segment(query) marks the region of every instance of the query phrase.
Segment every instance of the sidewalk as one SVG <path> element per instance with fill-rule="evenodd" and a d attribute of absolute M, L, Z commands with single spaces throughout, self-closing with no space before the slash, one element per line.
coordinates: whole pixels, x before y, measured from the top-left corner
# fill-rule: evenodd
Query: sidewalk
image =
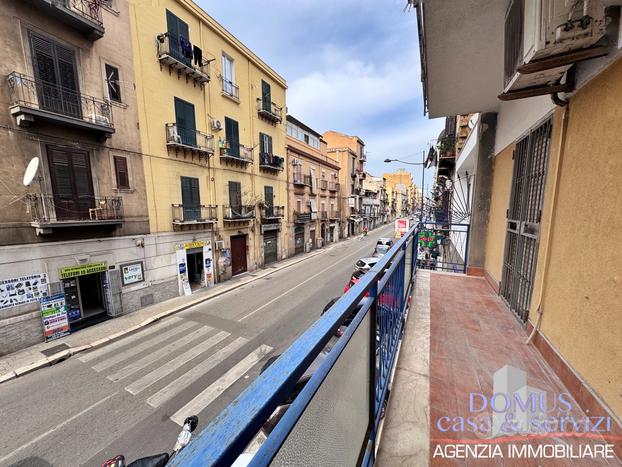
<path fill-rule="evenodd" d="M 599 445 L 619 443 L 614 419 L 609 433 L 573 433 L 569 420 L 585 421 L 586 412 L 570 397 L 571 408 L 567 411 L 558 404 L 556 410 L 550 410 L 557 396 L 570 393 L 533 344 L 525 345 L 526 332 L 483 278 L 421 270 L 417 274 L 415 308 L 407 323 L 378 454 L 378 465 L 487 466 L 621 466 L 619 459 L 557 457 L 553 458 L 509 456 L 510 450 L 556 446 L 576 452 Z M 513 396 L 519 393 L 509 388 L 496 387 L 497 383 L 513 385 L 517 382 L 500 369 L 512 366 L 511 375 L 524 374 L 528 388 L 543 397 L 547 420 L 567 417 L 564 429 L 559 423 L 549 428 L 550 434 L 537 429 L 526 434 L 514 434 L 511 428 L 494 438 L 485 422 L 496 419 L 490 407 L 482 408 L 484 396 L 490 404 L 493 394 Z M 456 459 L 457 446 L 500 448 L 503 457 L 485 458 L 469 456 Z M 469 425 L 468 419 L 476 421 L 476 429 Z M 474 406 L 471 399 L 471 394 L 477 394 Z"/>
<path fill-rule="evenodd" d="M 324 248 L 297 255 L 266 267 L 242 274 L 222 283 L 217 284 L 212 288 L 187 296 L 177 297 L 89 327 L 70 335 L 47 343 L 41 343 L 13 353 L 0 357 L 0 383 L 65 360 L 75 354 L 98 347 L 137 331 L 154 322 L 260 279 L 281 270 L 330 251 L 335 247 L 344 243 L 357 241 L 359 236 L 354 236 L 332 244 Z"/>

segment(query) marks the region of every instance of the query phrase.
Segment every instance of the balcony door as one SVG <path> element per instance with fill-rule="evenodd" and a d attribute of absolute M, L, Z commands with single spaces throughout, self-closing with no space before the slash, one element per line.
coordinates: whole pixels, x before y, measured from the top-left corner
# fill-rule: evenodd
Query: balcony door
<path fill-rule="evenodd" d="M 189 66 L 191 65 L 191 55 L 182 46 L 182 42 L 186 48 L 188 48 L 190 43 L 189 38 L 189 29 L 188 24 L 183 21 L 174 14 L 168 10 L 166 10 L 167 32 L 169 43 L 169 51 L 171 56 L 181 62 Z"/>
<path fill-rule="evenodd" d="M 182 144 L 193 147 L 197 147 L 196 133 L 195 112 L 194 105 L 176 97 L 174 98 L 175 105 L 175 109 L 177 132 Z"/>
<path fill-rule="evenodd" d="M 539 246 L 539 236 L 547 166 L 550 147 L 551 129 L 552 125 L 550 119 L 519 141 L 514 152 L 514 163 L 510 204 L 507 214 L 507 229 L 500 295 L 506 301 L 510 308 L 522 322 L 526 322 L 528 318 Z"/>
<path fill-rule="evenodd" d="M 47 146 L 47 152 L 53 195 L 53 201 L 57 220 L 67 220 L 90 219 L 89 209 L 94 208 L 94 201 L 91 171 L 88 152 Z"/>
<path fill-rule="evenodd" d="M 264 193 L 265 211 L 267 217 L 273 217 L 274 209 L 274 195 L 272 186 L 264 186 Z"/>
<path fill-rule="evenodd" d="M 231 211 L 234 216 L 242 216 L 242 205 L 241 186 L 241 182 L 229 181 L 228 187 L 229 189 L 229 203 Z"/>
<path fill-rule="evenodd" d="M 262 110 L 266 111 L 271 113 L 271 88 L 270 84 L 263 80 L 262 79 L 261 85 L 262 83 Z"/>
<path fill-rule="evenodd" d="M 239 137 L 239 129 L 238 122 L 228 117 L 225 117 L 225 136 L 229 147 L 228 152 L 231 155 L 235 157 L 240 157 Z"/>
<path fill-rule="evenodd" d="M 182 202 L 183 210 L 183 218 L 184 222 L 193 221 L 197 220 L 201 217 L 200 208 L 200 202 L 199 179 L 191 177 L 180 177 L 181 181 Z"/>
<path fill-rule="evenodd" d="M 39 107 L 44 110 L 77 118 L 82 118 L 82 113 L 75 57 L 73 50 L 31 32 L 30 37 L 34 74 L 36 85 L 36 91 Z"/>

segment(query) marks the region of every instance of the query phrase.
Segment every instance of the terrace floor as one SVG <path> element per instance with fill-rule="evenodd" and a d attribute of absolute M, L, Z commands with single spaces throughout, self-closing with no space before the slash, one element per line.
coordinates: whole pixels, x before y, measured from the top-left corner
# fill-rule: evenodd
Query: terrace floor
<path fill-rule="evenodd" d="M 569 458 L 567 452 L 556 458 L 510 456 L 510 450 L 520 451 L 525 445 L 535 450 L 541 445 L 551 449 L 556 445 L 565 445 L 577 455 L 580 450 L 621 442 L 613 436 L 606 441 L 598 434 L 578 437 L 567 424 L 563 430 L 559 425 L 548 434 L 538 429 L 527 434 L 505 429 L 498 437 L 492 437 L 486 422 L 494 417 L 489 407 L 480 411 L 482 396 L 473 396 L 474 405 L 470 405 L 471 394 L 481 394 L 489 398 L 493 395 L 493 379 L 496 372 L 507 365 L 526 372 L 526 385 L 532 390 L 544 391 L 548 410 L 556 396 L 569 392 L 533 344 L 524 344 L 527 336 L 524 328 L 483 278 L 421 270 L 417 274 L 414 302 L 406 326 L 377 457 L 377 465 L 384 466 L 591 466 L 622 465 L 618 458 Z M 497 445 L 503 457 L 481 458 L 450 458 L 456 445 L 473 447 L 482 453 L 492 455 Z M 545 416 L 559 420 L 564 416 L 585 421 L 585 413 L 569 395 L 571 410 L 560 412 L 561 404 Z M 475 430 L 467 424 L 463 427 L 455 424 L 468 417 L 476 422 L 479 429 Z M 496 386 L 494 393 L 514 394 L 514 390 L 505 392 Z M 498 384 L 502 384 L 503 375 L 498 373 Z"/>

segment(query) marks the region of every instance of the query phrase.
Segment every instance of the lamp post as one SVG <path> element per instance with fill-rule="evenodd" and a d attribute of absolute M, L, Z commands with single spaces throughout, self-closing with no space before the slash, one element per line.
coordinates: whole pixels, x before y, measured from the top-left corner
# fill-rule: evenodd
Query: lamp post
<path fill-rule="evenodd" d="M 390 163 L 396 161 L 404 164 L 418 166 L 422 166 L 422 173 L 421 196 L 421 201 L 419 221 L 422 222 L 423 218 L 424 206 L 424 194 L 425 172 L 425 164 L 426 166 L 425 157 L 425 151 L 422 152 L 423 157 L 423 161 L 415 163 L 403 161 L 398 159 L 390 159 L 388 158 L 383 161 L 386 163 Z"/>

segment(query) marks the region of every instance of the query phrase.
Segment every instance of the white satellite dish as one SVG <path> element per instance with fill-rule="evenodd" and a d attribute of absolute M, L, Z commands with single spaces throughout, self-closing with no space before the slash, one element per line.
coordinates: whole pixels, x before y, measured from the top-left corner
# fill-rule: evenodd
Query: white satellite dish
<path fill-rule="evenodd" d="M 32 182 L 37 172 L 39 165 L 40 161 L 38 157 L 33 157 L 29 163 L 24 174 L 23 181 L 23 186 L 29 186 Z"/>

